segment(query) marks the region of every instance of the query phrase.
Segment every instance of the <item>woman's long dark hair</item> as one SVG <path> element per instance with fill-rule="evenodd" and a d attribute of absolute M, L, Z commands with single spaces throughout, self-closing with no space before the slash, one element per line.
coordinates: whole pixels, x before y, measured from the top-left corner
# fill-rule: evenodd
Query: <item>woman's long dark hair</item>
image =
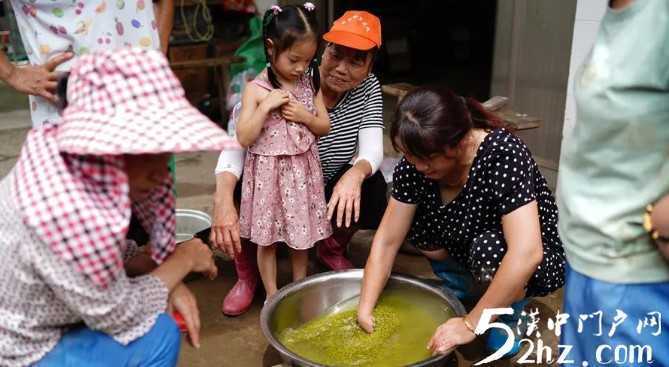
<path fill-rule="evenodd" d="M 480 103 L 474 99 L 459 96 L 450 90 L 444 90 L 429 88 L 418 88 L 408 93 L 397 107 L 396 114 L 391 126 L 390 136 L 394 149 L 404 151 L 419 158 L 425 159 L 436 153 L 443 153 L 446 149 L 456 147 L 472 128 L 492 129 L 503 126 L 501 121 L 490 113 L 486 111 Z"/>
<path fill-rule="evenodd" d="M 265 55 L 268 62 L 268 69 L 267 67 L 268 78 L 273 87 L 278 88 L 281 86 L 271 66 L 273 60 L 269 53 L 267 40 L 271 40 L 273 44 L 273 57 L 275 58 L 284 51 L 288 49 L 297 41 L 307 38 L 313 38 L 319 48 L 320 38 L 318 23 L 315 12 L 307 10 L 304 6 L 298 5 L 290 5 L 282 7 L 280 12 L 276 12 L 271 8 L 266 11 L 263 18 L 263 38 L 265 50 Z M 311 74 L 313 87 L 314 87 L 316 94 L 320 88 L 320 74 L 315 56 L 310 63 L 309 68 L 307 72 Z"/>

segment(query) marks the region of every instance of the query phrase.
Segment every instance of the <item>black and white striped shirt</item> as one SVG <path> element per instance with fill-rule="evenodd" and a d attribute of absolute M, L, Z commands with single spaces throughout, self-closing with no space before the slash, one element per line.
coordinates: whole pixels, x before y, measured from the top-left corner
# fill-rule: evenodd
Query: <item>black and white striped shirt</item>
<path fill-rule="evenodd" d="M 331 123 L 331 128 L 329 134 L 320 138 L 318 142 L 319 153 L 325 182 L 329 181 L 345 164 L 349 163 L 358 150 L 358 139 L 360 130 L 371 128 L 383 128 L 383 102 L 380 84 L 376 76 L 370 74 L 359 86 L 347 92 L 335 107 L 328 111 Z"/>

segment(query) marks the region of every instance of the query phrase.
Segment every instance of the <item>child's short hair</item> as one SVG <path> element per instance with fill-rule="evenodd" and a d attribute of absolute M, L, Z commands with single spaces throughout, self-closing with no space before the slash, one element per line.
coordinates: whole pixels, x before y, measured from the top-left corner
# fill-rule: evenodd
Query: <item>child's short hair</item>
<path fill-rule="evenodd" d="M 278 88 L 281 86 L 271 66 L 271 60 L 267 44 L 268 39 L 272 41 L 273 45 L 273 57 L 277 57 L 282 52 L 290 48 L 296 41 L 307 38 L 313 37 L 318 46 L 320 43 L 320 35 L 318 23 L 313 7 L 309 3 L 310 7 L 302 5 L 291 5 L 282 7 L 274 6 L 266 11 L 263 18 L 263 40 L 265 51 L 265 55 L 268 62 L 268 78 L 273 87 Z M 317 94 L 320 87 L 320 76 L 316 59 L 314 56 L 307 72 L 311 73 L 313 86 Z"/>

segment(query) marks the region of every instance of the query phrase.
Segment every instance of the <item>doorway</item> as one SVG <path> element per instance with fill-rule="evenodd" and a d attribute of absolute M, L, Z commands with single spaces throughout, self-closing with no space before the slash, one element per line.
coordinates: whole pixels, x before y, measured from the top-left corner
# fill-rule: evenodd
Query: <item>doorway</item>
<path fill-rule="evenodd" d="M 435 86 L 448 87 L 460 94 L 473 97 L 479 100 L 485 100 L 490 97 L 497 5 L 497 0 L 470 0 L 466 1 L 446 0 L 442 1 L 416 0 L 409 3 L 401 1 L 363 0 L 338 0 L 333 3 L 334 20 L 350 9 L 370 11 L 382 20 L 383 44 L 375 65 L 375 72 L 383 84 L 405 82 L 420 86 Z"/>

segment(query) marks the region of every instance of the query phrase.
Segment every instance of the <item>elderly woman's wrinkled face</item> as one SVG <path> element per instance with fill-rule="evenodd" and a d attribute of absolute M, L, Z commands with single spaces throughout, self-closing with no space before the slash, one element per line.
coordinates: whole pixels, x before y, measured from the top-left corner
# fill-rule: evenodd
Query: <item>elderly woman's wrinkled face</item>
<path fill-rule="evenodd" d="M 373 51 L 361 51 L 333 44 L 328 44 L 325 49 L 322 58 L 320 70 L 321 70 L 321 82 L 324 86 L 333 91 L 339 93 L 344 93 L 356 87 L 367 77 L 371 70 L 373 55 Z"/>
<path fill-rule="evenodd" d="M 145 199 L 153 189 L 162 184 L 169 175 L 168 162 L 171 154 L 156 154 L 124 155 L 125 166 L 125 170 L 128 177 L 129 193 L 131 200 L 138 201 Z"/>

